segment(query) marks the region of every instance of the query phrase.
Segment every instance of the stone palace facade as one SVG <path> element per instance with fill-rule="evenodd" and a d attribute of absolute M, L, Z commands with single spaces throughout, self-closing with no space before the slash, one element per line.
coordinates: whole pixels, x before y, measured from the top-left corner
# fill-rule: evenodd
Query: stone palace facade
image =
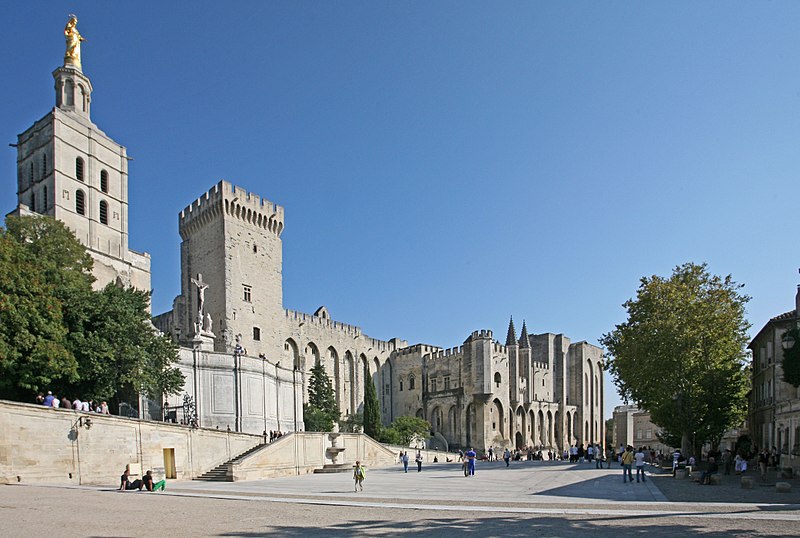
<path fill-rule="evenodd" d="M 562 334 L 528 334 L 525 324 L 518 336 L 511 321 L 504 344 L 494 339 L 492 330 L 472 330 L 461 345 L 447 348 L 397 339 L 383 340 L 367 336 L 358 326 L 334 320 L 324 305 L 311 314 L 284 308 L 282 285 L 282 233 L 286 226 L 283 206 L 222 180 L 180 212 L 178 229 L 181 239 L 181 292 L 170 311 L 154 317 L 154 325 L 180 342 L 180 367 L 186 376 L 185 393 L 193 397 L 200 426 L 255 433 L 271 430 L 303 430 L 302 403 L 307 398 L 309 369 L 320 362 L 332 380 L 342 414 L 357 413 L 363 406 L 365 381 L 371 380 L 377 389 L 384 425 L 403 415 L 421 416 L 432 422 L 432 443 L 442 448 L 505 446 L 563 447 L 576 443 L 604 443 L 602 349 L 583 341 L 574 343 Z M 54 72 L 57 106 L 18 138 L 18 214 L 45 214 L 64 221 L 93 255 L 98 287 L 110 282 L 150 289 L 150 256 L 128 250 L 127 212 L 128 162 L 124 147 L 111 140 L 89 118 L 92 85 L 79 64 L 66 62 Z M 151 418 L 162 417 L 161 402 L 148 402 Z M 180 405 L 182 396 L 169 400 L 168 405 Z"/>

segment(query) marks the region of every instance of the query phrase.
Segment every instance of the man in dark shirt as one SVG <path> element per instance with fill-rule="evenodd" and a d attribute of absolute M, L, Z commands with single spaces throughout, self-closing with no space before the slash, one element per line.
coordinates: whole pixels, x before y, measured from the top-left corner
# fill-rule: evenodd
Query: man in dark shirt
<path fill-rule="evenodd" d="M 714 457 L 710 457 L 709 460 L 707 470 L 702 472 L 701 477 L 700 484 L 705 485 L 710 485 L 711 481 L 711 476 L 718 473 L 718 465 L 716 462 Z"/>
<path fill-rule="evenodd" d="M 165 489 L 165 480 L 161 480 L 157 482 L 153 483 L 152 471 L 148 470 L 143 478 L 144 488 L 148 491 L 152 492 Z"/>
<path fill-rule="evenodd" d="M 119 489 L 120 491 L 127 490 L 132 490 L 137 489 L 141 491 L 144 485 L 143 480 L 137 479 L 130 483 L 129 476 L 129 470 L 126 468 L 124 472 L 121 476 L 121 481 Z"/>

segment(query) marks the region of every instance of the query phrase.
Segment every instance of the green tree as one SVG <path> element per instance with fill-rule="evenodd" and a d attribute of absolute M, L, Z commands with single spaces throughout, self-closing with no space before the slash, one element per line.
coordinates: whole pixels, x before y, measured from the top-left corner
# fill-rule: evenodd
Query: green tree
<path fill-rule="evenodd" d="M 148 292 L 110 285 L 99 291 L 93 291 L 92 260 L 86 250 L 64 224 L 49 216 L 7 218 L 5 230 L 0 230 L 0 374 L 0 396 L 29 401 L 37 391 L 48 388 L 87 398 L 110 400 L 120 393 L 143 393 L 152 398 L 177 392 L 183 384 L 183 377 L 173 365 L 178 359 L 177 348 L 169 338 L 159 335 L 150 322 Z"/>
<path fill-rule="evenodd" d="M 430 435 L 431 425 L 428 421 L 421 418 L 409 416 L 399 416 L 389 427 L 396 431 L 401 445 L 408 445 L 415 440 L 424 440 Z"/>
<path fill-rule="evenodd" d="M 366 364 L 364 368 L 365 392 L 365 396 L 363 416 L 364 429 L 364 433 L 375 439 L 380 437 L 381 424 L 380 411 L 380 407 L 373 381 Z"/>
<path fill-rule="evenodd" d="M 99 400 L 108 399 L 135 400 L 139 392 L 152 399 L 159 399 L 166 395 L 178 393 L 183 385 L 184 377 L 173 364 L 178 360 L 177 347 L 169 337 L 159 334 L 151 324 L 148 309 L 151 294 L 134 288 L 127 288 L 111 284 L 94 293 L 92 302 L 83 305 L 82 330 L 74 334 L 71 343 L 73 353 L 79 360 L 79 380 L 72 388 L 79 394 Z"/>
<path fill-rule="evenodd" d="M 311 375 L 309 382 L 309 402 L 304 405 L 304 419 L 306 431 L 328 432 L 333 430 L 334 425 L 339 419 L 340 413 L 331 381 L 322 364 L 316 364 L 310 371 Z"/>
<path fill-rule="evenodd" d="M 363 431 L 364 421 L 363 412 L 356 412 L 358 413 L 348 415 L 343 419 L 339 421 L 340 431 L 348 433 L 360 433 Z"/>
<path fill-rule="evenodd" d="M 706 265 L 687 263 L 674 269 L 669 279 L 656 276 L 642 278 L 635 298 L 624 303 L 629 319 L 601 338 L 601 342 L 608 350 L 607 368 L 611 373 L 618 390 L 625 401 L 633 401 L 650 412 L 653 422 L 662 428 L 665 437 L 679 435 L 683 451 L 697 450 L 705 442 L 717 444 L 725 430 L 741 423 L 746 413 L 748 382 L 745 365 L 748 322 L 743 318 L 748 297 L 740 293 L 742 285 L 735 283 L 730 275 L 723 278 L 709 273 Z"/>
<path fill-rule="evenodd" d="M 800 330 L 793 328 L 788 331 L 786 337 L 791 338 L 793 344 L 790 348 L 783 351 L 782 369 L 783 371 L 783 380 L 796 388 L 800 386 Z"/>
<path fill-rule="evenodd" d="M 70 345 L 70 339 L 79 320 L 81 307 L 75 306 L 90 300 L 92 292 L 92 261 L 85 249 L 66 226 L 50 217 L 36 216 L 32 217 L 9 217 L 6 221 L 6 230 L 0 230 L 0 339 L 0 392 L 4 398 L 28 400 L 38 391 L 50 388 L 58 390 L 77 379 L 79 365 Z"/>

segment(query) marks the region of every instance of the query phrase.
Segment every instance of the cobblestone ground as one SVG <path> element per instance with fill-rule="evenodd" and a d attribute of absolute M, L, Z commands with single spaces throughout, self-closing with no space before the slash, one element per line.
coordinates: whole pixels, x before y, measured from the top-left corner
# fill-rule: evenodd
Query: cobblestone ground
<path fill-rule="evenodd" d="M 394 469 L 369 470 L 364 493 L 354 493 L 349 475 L 314 475 L 238 483 L 169 482 L 166 493 L 117 492 L 112 487 L 75 487 L 20 485 L 0 486 L 0 511 L 6 536 L 170 536 L 390 536 L 402 534 L 432 536 L 618 536 L 622 533 L 652 533 L 656 536 L 681 536 L 697 534 L 714 537 L 745 536 L 799 536 L 800 514 L 796 480 L 790 494 L 773 494 L 774 486 L 742 490 L 735 475 L 719 486 L 700 486 L 689 480 L 676 480 L 668 475 L 650 475 L 647 484 L 622 484 L 620 469 L 605 470 L 562 464 L 517 464 L 506 470 L 505 465 L 482 464 L 475 478 L 464 478 L 455 467 L 444 465 L 406 474 Z"/>

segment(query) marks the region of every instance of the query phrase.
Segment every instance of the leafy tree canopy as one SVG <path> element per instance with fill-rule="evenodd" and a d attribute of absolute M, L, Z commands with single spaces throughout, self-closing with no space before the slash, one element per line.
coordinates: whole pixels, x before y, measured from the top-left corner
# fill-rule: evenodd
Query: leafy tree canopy
<path fill-rule="evenodd" d="M 635 298 L 624 303 L 629 319 L 601 338 L 601 344 L 608 349 L 607 369 L 611 372 L 620 395 L 627 401 L 633 401 L 650 412 L 653 422 L 663 429 L 666 436 L 679 435 L 683 450 L 697 449 L 705 442 L 717 443 L 726 429 L 738 425 L 746 414 L 748 380 L 745 367 L 748 324 L 744 316 L 749 297 L 739 292 L 743 286 L 734 282 L 731 276 L 721 277 L 710 274 L 706 265 L 687 263 L 674 269 L 670 278 L 655 276 L 642 278 Z"/>
<path fill-rule="evenodd" d="M 52 389 L 62 395 L 68 394 L 83 398 L 108 399 L 121 392 L 142 392 L 151 397 L 178 392 L 184 378 L 172 364 L 177 361 L 177 349 L 169 338 L 159 335 L 150 322 L 148 292 L 110 285 L 99 291 L 93 291 L 92 260 L 81 244 L 64 224 L 50 217 L 8 217 L 5 230 L 0 229 L 0 375 L 0 397 L 28 401 L 39 391 Z"/>
<path fill-rule="evenodd" d="M 390 427 L 397 432 L 397 433 L 401 445 L 410 445 L 413 441 L 427 438 L 430 434 L 431 426 L 430 422 L 421 418 L 409 416 L 400 416 L 392 423 Z"/>
<path fill-rule="evenodd" d="M 787 336 L 793 339 L 794 345 L 790 348 L 783 351 L 782 369 L 783 371 L 783 380 L 796 388 L 800 386 L 800 330 L 794 328 L 787 331 Z"/>

